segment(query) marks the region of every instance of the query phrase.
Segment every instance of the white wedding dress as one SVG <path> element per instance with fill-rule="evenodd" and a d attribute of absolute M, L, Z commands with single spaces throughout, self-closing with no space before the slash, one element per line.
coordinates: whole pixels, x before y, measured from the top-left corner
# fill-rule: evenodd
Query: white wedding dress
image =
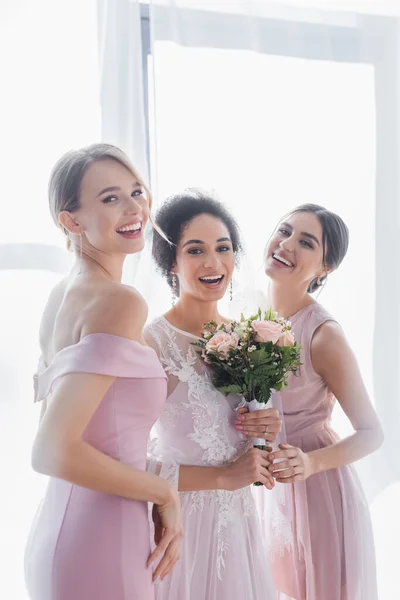
<path fill-rule="evenodd" d="M 236 491 L 215 490 L 180 493 L 185 534 L 180 561 L 169 576 L 156 586 L 156 600 L 274 600 L 276 595 L 269 568 L 269 551 L 263 541 L 262 528 L 253 496 L 253 489 L 264 495 L 271 494 L 267 489 L 249 487 Z M 228 464 L 248 449 L 249 443 L 234 428 L 235 411 L 240 399 L 236 396 L 225 397 L 213 387 L 206 369 L 192 344 L 197 338 L 172 326 L 165 318 L 160 317 L 145 329 L 146 341 L 156 350 L 169 379 L 169 395 L 154 430 L 154 437 L 149 448 L 149 469 L 158 472 L 178 486 L 179 465 L 197 465 L 212 467 Z"/>

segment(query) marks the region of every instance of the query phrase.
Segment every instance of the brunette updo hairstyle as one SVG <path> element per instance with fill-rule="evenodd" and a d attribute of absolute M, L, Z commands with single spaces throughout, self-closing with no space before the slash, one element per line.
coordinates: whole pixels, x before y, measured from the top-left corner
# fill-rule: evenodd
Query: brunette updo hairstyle
<path fill-rule="evenodd" d="M 235 256 L 236 263 L 243 249 L 239 228 L 234 218 L 225 206 L 212 194 L 196 188 L 190 188 L 180 193 L 172 195 L 165 200 L 155 217 L 155 222 L 165 235 L 165 238 L 155 231 L 153 241 L 152 254 L 159 270 L 171 287 L 173 279 L 171 271 L 176 263 L 176 254 L 177 246 L 185 229 L 193 218 L 203 214 L 210 215 L 222 221 L 228 230 Z"/>
<path fill-rule="evenodd" d="M 308 213 L 313 214 L 319 219 L 322 229 L 323 264 L 326 271 L 330 268 L 332 270 L 336 270 L 343 260 L 347 252 L 349 243 L 349 230 L 341 217 L 321 206 L 314 204 L 305 204 L 296 208 L 287 215 L 287 217 L 300 213 Z M 313 293 L 323 286 L 327 277 L 327 273 L 323 277 L 315 278 L 310 284 L 308 288 L 308 293 Z"/>

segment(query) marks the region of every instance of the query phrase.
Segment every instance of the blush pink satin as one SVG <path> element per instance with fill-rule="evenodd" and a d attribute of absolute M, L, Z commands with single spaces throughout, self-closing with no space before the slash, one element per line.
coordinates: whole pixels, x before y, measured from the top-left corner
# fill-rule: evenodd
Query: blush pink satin
<path fill-rule="evenodd" d="M 50 478 L 48 489 L 32 527 L 25 554 L 25 572 L 27 589 L 31 600 L 148 600 L 155 598 L 151 569 L 145 568 L 150 552 L 150 535 L 147 503 L 132 501 L 119 497 L 93 491 L 56 478 Z M 154 351 L 131 340 L 106 334 L 93 334 L 84 338 L 77 344 L 66 348 L 57 354 L 51 364 L 36 376 L 37 397 L 51 403 L 51 393 L 63 376 L 75 372 L 114 375 L 116 379 L 93 416 L 84 434 L 84 439 L 98 450 L 137 469 L 146 470 L 146 450 L 150 430 L 160 412 L 166 397 L 166 377 Z"/>
<path fill-rule="evenodd" d="M 350 465 L 311 476 L 307 481 L 294 484 L 284 484 L 286 499 L 286 510 L 292 513 L 293 532 L 293 547 L 282 554 L 275 554 L 271 564 L 275 581 L 279 590 L 278 600 L 378 600 L 374 544 L 369 508 L 354 468 Z M 328 446 L 338 441 L 338 437 L 330 425 L 332 411 L 336 400 L 321 378 L 312 367 L 310 352 L 311 341 L 316 330 L 324 323 L 333 319 L 320 304 L 312 304 L 292 317 L 293 332 L 297 341 L 302 345 L 301 358 L 303 364 L 297 377 L 290 376 L 289 387 L 279 394 L 283 409 L 287 442 L 307 452 Z"/>

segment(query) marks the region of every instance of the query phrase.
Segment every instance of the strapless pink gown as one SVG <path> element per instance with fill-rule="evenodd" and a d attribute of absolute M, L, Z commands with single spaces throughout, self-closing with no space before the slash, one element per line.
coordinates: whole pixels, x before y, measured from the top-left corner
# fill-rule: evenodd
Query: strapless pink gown
<path fill-rule="evenodd" d="M 150 551 L 150 536 L 147 504 L 93 491 L 56 478 L 50 478 L 48 489 L 36 516 L 28 542 L 25 557 L 26 583 L 31 600 L 153 600 L 152 570 L 145 567 Z M 63 375 L 75 372 L 105 374 L 117 377 L 92 418 L 84 434 L 84 440 L 102 452 L 137 469 L 146 470 L 146 450 L 150 429 L 158 417 L 166 397 L 166 377 L 154 350 L 131 340 L 107 334 L 88 335 L 78 343 L 59 352 L 48 367 L 37 375 L 37 398 L 51 402 L 51 394 Z"/>

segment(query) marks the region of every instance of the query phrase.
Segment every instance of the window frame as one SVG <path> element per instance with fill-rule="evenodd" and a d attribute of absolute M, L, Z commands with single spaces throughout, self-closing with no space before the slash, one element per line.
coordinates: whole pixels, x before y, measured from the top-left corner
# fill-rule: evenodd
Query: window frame
<path fill-rule="evenodd" d="M 317 60 L 331 60 L 373 65 L 375 74 L 376 122 L 376 180 L 375 259 L 376 269 L 375 312 L 371 324 L 374 329 L 374 392 L 380 416 L 384 424 L 387 441 L 386 448 L 396 441 L 400 424 L 399 404 L 392 400 L 400 397 L 400 378 L 397 374 L 400 361 L 400 335 L 397 336 L 389 355 L 382 350 L 386 345 L 387 315 L 391 315 L 391 331 L 400 333 L 400 271 L 390 267 L 387 257 L 400 258 L 400 249 L 393 250 L 393 241 L 400 238 L 400 171 L 397 167 L 400 161 L 400 111 L 398 99 L 400 95 L 400 53 L 393 52 L 393 48 L 400 48 L 400 19 L 396 17 L 369 15 L 359 15 L 352 27 L 341 25 L 349 16 L 338 16 L 337 25 L 330 25 L 325 23 L 313 24 L 300 21 L 260 19 L 263 29 L 262 43 L 257 45 L 257 50 L 271 54 Z M 243 16 L 188 9 L 179 9 L 179 25 L 186 33 L 185 26 L 192 27 L 190 39 L 186 36 L 183 45 L 189 46 L 240 49 L 250 49 L 243 44 L 243 36 L 232 33 L 243 28 Z M 148 87 L 149 83 L 148 60 L 152 52 L 151 16 L 153 8 L 146 4 L 141 4 L 143 70 L 146 119 L 148 167 L 151 173 L 149 136 Z M 170 18 L 169 7 L 157 7 L 157 18 Z M 389 455 L 394 471 L 400 472 L 400 457 Z M 174 41 L 174 29 L 165 28 L 165 40 Z M 284 39 L 297 34 L 296 44 L 291 37 L 290 52 Z M 224 33 L 230 27 L 230 35 L 221 35 L 221 26 Z M 200 25 L 195 30 L 192 26 L 195 19 Z M 330 43 L 326 44 L 327 35 Z"/>

